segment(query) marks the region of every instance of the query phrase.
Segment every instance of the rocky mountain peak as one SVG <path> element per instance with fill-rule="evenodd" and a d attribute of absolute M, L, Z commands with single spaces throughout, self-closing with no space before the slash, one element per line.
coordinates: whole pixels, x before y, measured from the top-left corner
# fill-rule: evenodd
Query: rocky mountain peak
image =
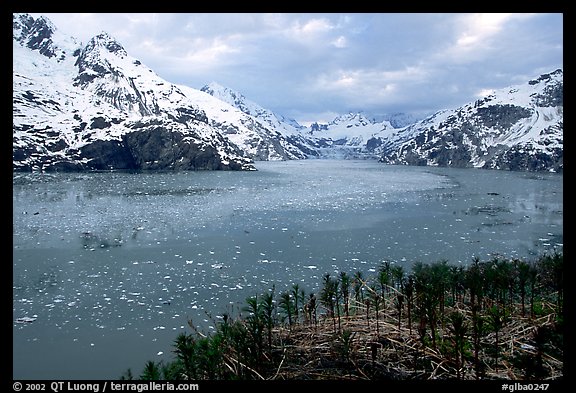
<path fill-rule="evenodd" d="M 363 113 L 359 112 L 351 112 L 344 115 L 338 116 L 329 124 L 334 125 L 345 123 L 350 123 L 359 126 L 364 126 L 374 123 L 363 114 Z"/>
<path fill-rule="evenodd" d="M 563 72 L 560 68 L 550 73 L 546 73 L 541 75 L 537 78 L 528 82 L 529 85 L 535 85 L 539 83 L 547 83 L 552 81 L 556 81 L 562 80 L 563 76 Z"/>
<path fill-rule="evenodd" d="M 75 65 L 78 67 L 79 73 L 75 80 L 76 85 L 85 86 L 97 78 L 110 74 L 116 76 L 122 76 L 121 70 L 114 66 L 114 61 L 110 59 L 116 57 L 121 59 L 127 56 L 127 53 L 121 44 L 120 44 L 106 32 L 102 32 L 90 40 L 80 53 Z"/>
<path fill-rule="evenodd" d="M 541 91 L 537 91 L 531 94 L 534 104 L 541 107 L 556 107 L 563 106 L 563 72 L 560 68 L 553 72 L 540 75 L 537 79 L 529 81 L 528 84 L 536 88 L 541 84 L 545 84 L 544 85 Z"/>
<path fill-rule="evenodd" d="M 49 19 L 42 17 L 35 19 L 28 14 L 13 14 L 13 39 L 29 49 L 36 50 L 43 55 L 49 58 L 58 56 L 59 49 L 54 43 L 52 38 L 56 30 L 56 28 Z"/>
<path fill-rule="evenodd" d="M 99 47 L 103 48 L 107 51 L 121 57 L 123 56 L 127 56 L 127 52 L 120 43 L 106 32 L 102 32 L 90 40 L 86 47 L 87 50 L 94 50 Z"/>

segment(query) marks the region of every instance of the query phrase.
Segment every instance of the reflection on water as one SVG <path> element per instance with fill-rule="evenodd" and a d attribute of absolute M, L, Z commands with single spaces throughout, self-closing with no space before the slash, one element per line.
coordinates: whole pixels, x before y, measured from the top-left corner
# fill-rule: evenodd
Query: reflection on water
<path fill-rule="evenodd" d="M 129 366 L 137 373 L 146 361 L 168 359 L 172 342 L 190 318 L 200 329 L 210 331 L 223 311 L 236 312 L 246 297 L 275 286 L 279 292 L 297 282 L 308 292 L 317 292 L 324 273 L 360 270 L 368 276 L 385 260 L 411 267 L 414 262 L 434 262 L 445 258 L 451 263 L 468 264 L 475 256 L 483 260 L 496 256 L 530 258 L 552 250 L 562 250 L 563 239 L 562 175 L 437 168 L 389 166 L 367 161 L 297 161 L 259 163 L 257 172 L 199 172 L 43 174 L 13 174 L 13 287 L 14 379 L 117 379 Z"/>

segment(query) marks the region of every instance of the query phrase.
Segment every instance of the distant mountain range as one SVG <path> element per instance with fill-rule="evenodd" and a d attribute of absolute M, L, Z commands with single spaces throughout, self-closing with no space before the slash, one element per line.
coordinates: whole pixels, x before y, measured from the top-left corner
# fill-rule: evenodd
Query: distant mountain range
<path fill-rule="evenodd" d="M 524 84 L 497 91 L 482 99 L 459 108 L 440 111 L 424 119 L 416 119 L 406 114 L 395 114 L 376 118 L 363 113 L 344 114 L 325 124 L 314 123 L 307 127 L 254 103 L 239 93 L 213 82 L 199 89 L 170 83 L 133 57 L 110 35 L 102 33 L 94 37 L 85 45 L 63 34 L 45 17 L 34 18 L 27 14 L 13 14 L 13 171 L 55 170 L 66 171 L 124 169 L 166 169 L 255 170 L 254 161 L 320 158 L 368 158 L 391 164 L 424 165 L 563 172 L 563 72 L 559 70 L 541 76 Z"/>

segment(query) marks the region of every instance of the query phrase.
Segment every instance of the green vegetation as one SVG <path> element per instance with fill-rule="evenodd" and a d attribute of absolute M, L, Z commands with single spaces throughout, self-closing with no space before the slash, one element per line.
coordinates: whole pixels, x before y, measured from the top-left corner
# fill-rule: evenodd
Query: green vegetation
<path fill-rule="evenodd" d="M 318 302 L 314 293 L 307 294 L 297 283 L 276 297 L 275 288 L 248 298 L 242 314 L 237 316 L 224 314 L 211 335 L 198 331 L 190 320 L 191 333 L 179 333 L 173 344 L 174 359 L 168 363 L 148 361 L 138 376 L 128 369 L 121 379 L 161 380 L 290 380 L 335 379 L 360 380 L 486 379 L 553 380 L 563 378 L 563 290 L 563 254 L 553 253 L 531 262 L 498 258 L 483 262 L 476 259 L 467 267 L 449 265 L 445 260 L 430 264 L 416 263 L 408 274 L 401 266 L 384 262 L 374 277 L 366 277 L 359 271 L 323 276 Z"/>

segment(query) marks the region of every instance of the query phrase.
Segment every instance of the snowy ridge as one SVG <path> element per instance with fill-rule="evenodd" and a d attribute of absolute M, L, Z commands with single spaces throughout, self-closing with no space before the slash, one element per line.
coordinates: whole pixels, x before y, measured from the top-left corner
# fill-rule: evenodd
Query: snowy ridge
<path fill-rule="evenodd" d="M 374 147 L 380 144 L 380 139 L 386 139 L 388 135 L 394 128 L 389 121 L 385 121 L 377 122 L 368 118 L 365 114 L 358 112 L 351 112 L 344 115 L 338 116 L 333 120 L 326 124 L 312 123 L 307 130 L 307 134 L 318 140 L 321 146 L 319 150 L 322 157 L 333 158 L 350 158 L 354 159 L 367 158 L 378 158 L 374 153 Z"/>
<path fill-rule="evenodd" d="M 301 134 L 302 127 L 294 120 L 286 120 L 282 117 L 248 99 L 242 94 L 215 82 L 212 82 L 199 90 L 204 96 L 199 95 L 197 90 L 190 88 L 185 88 L 189 93 L 196 96 L 199 101 L 203 100 L 209 117 L 215 120 L 215 125 L 223 129 L 228 138 L 248 152 L 250 156 L 258 160 L 305 159 L 313 150 L 312 142 L 304 138 Z"/>
<path fill-rule="evenodd" d="M 255 118 L 269 128 L 278 131 L 284 136 L 288 136 L 296 134 L 305 128 L 292 119 L 287 119 L 280 115 L 276 114 L 270 110 L 263 107 L 248 99 L 242 94 L 231 89 L 223 86 L 215 82 L 211 82 L 200 89 L 200 90 L 209 94 L 216 98 L 229 104 L 242 111 L 242 112 Z"/>
<path fill-rule="evenodd" d="M 14 41 L 19 43 L 22 46 L 38 52 L 47 58 L 56 60 L 57 62 L 62 61 L 79 49 L 80 43 L 74 38 L 63 35 L 49 19 L 42 17 L 35 19 L 27 14 L 15 14 L 13 18 L 13 35 Z"/>
<path fill-rule="evenodd" d="M 563 72 L 559 69 L 549 74 L 545 74 L 524 84 L 498 90 L 480 100 L 465 105 L 459 108 L 441 111 L 419 122 L 393 132 L 379 149 L 382 162 L 398 164 L 467 167 L 498 169 L 563 172 Z"/>
<path fill-rule="evenodd" d="M 339 116 L 323 127 L 319 125 L 315 127 L 311 126 L 309 131 L 311 135 L 322 138 L 330 138 L 333 140 L 346 140 L 346 145 L 357 146 L 376 136 L 385 130 L 393 128 L 389 121 L 375 122 L 369 119 L 362 113 L 350 113 Z"/>

